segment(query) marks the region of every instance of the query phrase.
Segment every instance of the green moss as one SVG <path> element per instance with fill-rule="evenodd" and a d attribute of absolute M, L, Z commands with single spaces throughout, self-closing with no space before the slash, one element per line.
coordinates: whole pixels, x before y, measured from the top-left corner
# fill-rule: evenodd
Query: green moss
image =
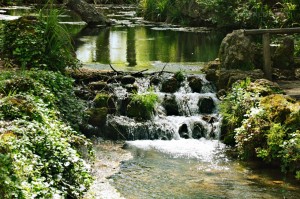
<path fill-rule="evenodd" d="M 224 141 L 228 141 L 232 144 L 236 144 L 237 150 L 240 158 L 247 160 L 248 159 L 259 158 L 268 163 L 280 163 L 282 171 L 293 173 L 300 170 L 299 164 L 300 160 L 300 109 L 299 102 L 287 96 L 279 94 L 283 92 L 274 84 L 265 80 L 258 80 L 253 82 L 247 81 L 234 84 L 232 90 L 221 103 L 221 112 L 224 119 L 224 123 L 222 128 L 225 132 Z"/>
<path fill-rule="evenodd" d="M 93 101 L 95 106 L 96 107 L 100 108 L 101 107 L 108 107 L 108 101 L 110 97 L 109 94 L 105 93 L 98 93 L 95 97 Z"/>
<path fill-rule="evenodd" d="M 158 96 L 155 94 L 151 92 L 150 93 L 142 94 L 134 94 L 131 101 L 128 105 L 127 108 L 127 113 L 129 117 L 131 117 L 135 118 L 139 120 L 147 120 L 151 119 L 152 114 L 154 110 L 156 103 L 158 100 Z"/>

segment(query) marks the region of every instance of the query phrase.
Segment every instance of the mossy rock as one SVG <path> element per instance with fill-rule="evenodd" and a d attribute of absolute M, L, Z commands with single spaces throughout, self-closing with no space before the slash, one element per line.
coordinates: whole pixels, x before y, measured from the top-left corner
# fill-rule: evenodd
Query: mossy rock
<path fill-rule="evenodd" d="M 89 116 L 89 118 L 88 123 L 94 126 L 98 126 L 99 127 L 105 124 L 106 122 L 106 120 L 108 112 L 108 108 L 104 107 L 100 108 L 93 108 L 87 111 L 87 113 Z"/>
<path fill-rule="evenodd" d="M 155 110 L 148 110 L 144 103 L 141 101 L 135 101 L 133 100 L 128 104 L 127 109 L 127 116 L 133 118 L 137 119 L 138 120 L 147 120 L 151 119 L 152 112 Z"/>
<path fill-rule="evenodd" d="M 107 107 L 108 107 L 108 101 L 110 97 L 110 95 L 106 93 L 97 93 L 94 99 L 93 98 L 94 105 L 96 108 Z"/>
<path fill-rule="evenodd" d="M 172 77 L 171 78 L 165 79 L 162 83 L 161 92 L 172 93 L 176 92 L 179 88 L 180 87 L 180 83 L 176 78 Z"/>
<path fill-rule="evenodd" d="M 202 84 L 202 79 L 199 77 L 193 76 L 189 76 L 191 77 L 188 77 L 189 86 L 191 87 L 193 93 L 194 92 L 200 93 L 202 89 L 203 83 Z"/>
<path fill-rule="evenodd" d="M 88 85 L 91 90 L 96 90 L 100 91 L 102 90 L 107 91 L 108 89 L 108 84 L 106 82 L 102 81 L 99 81 L 95 82 L 88 83 L 90 84 Z"/>
<path fill-rule="evenodd" d="M 170 96 L 166 95 L 164 98 L 164 100 L 162 104 L 166 111 L 166 113 L 168 116 L 171 115 L 175 115 L 175 116 L 179 115 L 179 108 L 176 100 L 174 95 Z"/>
<path fill-rule="evenodd" d="M 213 99 L 210 97 L 203 97 L 205 98 L 200 98 L 198 102 L 199 112 L 199 113 L 210 114 L 212 113 L 215 108 L 215 104 Z"/>
<path fill-rule="evenodd" d="M 107 93 L 98 93 L 95 97 L 93 101 L 96 108 L 100 108 L 104 107 L 108 108 L 109 113 L 115 113 L 116 111 L 116 106 L 114 101 L 115 101 L 113 96 Z"/>
<path fill-rule="evenodd" d="M 270 81 L 266 79 L 258 79 L 253 82 L 252 81 L 248 87 L 247 86 L 247 91 L 255 93 L 259 93 L 261 97 L 262 96 L 265 96 L 277 93 L 278 94 L 283 94 L 284 92 L 279 86 L 277 83 Z"/>
<path fill-rule="evenodd" d="M 288 96 L 280 94 L 274 94 L 265 97 L 261 99 L 260 104 L 267 112 L 268 116 L 273 122 L 278 123 L 284 124 L 286 123 L 290 125 L 298 125 L 299 130 L 300 128 L 300 103 L 295 101 L 294 99 Z"/>
<path fill-rule="evenodd" d="M 157 85 L 161 82 L 161 78 L 159 78 L 156 74 L 154 77 L 153 75 L 150 79 L 150 84 L 153 85 Z"/>

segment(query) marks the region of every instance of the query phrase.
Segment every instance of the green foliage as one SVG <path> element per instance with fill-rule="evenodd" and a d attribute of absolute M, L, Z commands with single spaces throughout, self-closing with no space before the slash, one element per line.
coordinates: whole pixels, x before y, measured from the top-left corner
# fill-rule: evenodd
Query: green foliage
<path fill-rule="evenodd" d="M 177 80 L 178 82 L 182 82 L 185 78 L 185 76 L 183 72 L 184 71 L 179 70 L 181 71 L 177 71 L 174 75 L 174 76 Z"/>
<path fill-rule="evenodd" d="M 235 144 L 234 139 L 234 129 L 240 126 L 243 120 L 246 116 L 247 111 L 251 109 L 251 107 L 255 107 L 258 101 L 258 93 L 247 92 L 246 89 L 251 83 L 250 79 L 243 81 L 237 82 L 233 84 L 231 92 L 226 95 L 226 96 L 219 105 L 220 112 L 223 118 L 222 127 L 222 131 L 226 131 L 222 133 L 225 134 L 224 141 L 226 144 L 233 145 Z"/>
<path fill-rule="evenodd" d="M 41 13 L 38 19 L 30 17 L 23 17 L 16 20 L 5 22 L 2 31 L 2 51 L 3 57 L 14 61 L 15 63 L 23 68 L 35 68 L 46 69 L 56 71 L 64 71 L 66 67 L 75 68 L 79 67 L 78 59 L 76 60 L 74 51 L 71 43 L 71 39 L 63 26 L 58 23 L 58 16 L 61 12 L 51 7 L 50 8 L 46 7 Z"/>
<path fill-rule="evenodd" d="M 80 146 L 88 147 L 91 154 L 91 145 L 84 136 L 75 131 L 69 124 L 79 122 L 67 114 L 77 114 L 79 118 L 82 107 L 71 91 L 73 81 L 58 72 L 54 72 L 33 70 L 34 71 L 24 71 L 20 73 L 10 72 L 2 72 L 0 75 L 0 92 L 1 96 L 0 103 L 0 174 L 0 193 L 2 198 L 67 198 L 80 198 L 89 187 L 92 181 L 88 165 L 77 148 Z M 63 100 L 68 94 L 70 98 L 74 98 L 71 104 Z"/>
<path fill-rule="evenodd" d="M 127 112 L 129 117 L 133 117 L 139 119 L 145 120 L 150 119 L 153 112 L 156 104 L 158 100 L 158 96 L 154 93 L 152 92 L 148 92 L 150 93 L 139 94 L 137 93 L 133 94 L 131 101 L 128 106 L 127 108 Z"/>
<path fill-rule="evenodd" d="M 281 26 L 289 27 L 290 26 L 295 26 L 299 24 L 300 14 L 299 13 L 300 7 L 298 0 L 289 1 L 291 0 L 285 0 L 280 3 L 282 8 L 278 9 L 269 5 L 263 1 L 259 0 L 198 0 L 187 1 L 187 0 L 178 1 L 170 0 L 142 0 L 140 3 L 141 12 L 146 19 L 157 21 L 165 21 L 177 23 L 182 23 L 193 24 L 193 19 L 188 17 L 186 14 L 191 6 L 196 7 L 197 11 L 194 11 L 198 18 L 202 18 L 204 25 L 210 24 L 218 27 L 233 28 L 269 28 Z"/>
<path fill-rule="evenodd" d="M 295 172 L 300 170 L 300 113 L 300 104 L 293 99 L 283 95 L 281 90 L 272 83 L 265 80 L 258 80 L 252 83 L 248 80 L 234 84 L 231 93 L 230 91 L 221 103 L 220 108 L 224 121 L 223 128 L 227 134 L 225 134 L 225 141 L 230 140 L 232 144 L 236 144 L 237 150 L 241 159 L 245 159 L 260 158 L 264 161 L 270 163 L 280 163 L 283 172 Z"/>

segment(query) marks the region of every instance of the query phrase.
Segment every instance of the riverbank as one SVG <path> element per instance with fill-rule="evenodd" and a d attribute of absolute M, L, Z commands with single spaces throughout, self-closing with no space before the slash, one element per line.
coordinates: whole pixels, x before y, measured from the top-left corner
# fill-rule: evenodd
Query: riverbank
<path fill-rule="evenodd" d="M 82 199 L 124 199 L 116 189 L 111 185 L 109 177 L 116 173 L 120 171 L 120 165 L 122 161 L 126 161 L 132 158 L 131 152 L 123 150 L 124 141 L 106 141 L 102 140 L 98 142 L 95 139 L 94 143 L 95 157 L 95 161 L 92 167 L 92 176 L 94 177 L 94 181 L 89 190 Z"/>

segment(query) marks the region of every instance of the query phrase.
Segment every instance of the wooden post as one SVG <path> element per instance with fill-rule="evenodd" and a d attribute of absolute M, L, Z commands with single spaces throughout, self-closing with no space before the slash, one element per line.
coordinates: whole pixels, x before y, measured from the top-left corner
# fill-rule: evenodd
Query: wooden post
<path fill-rule="evenodd" d="M 272 71 L 271 60 L 270 43 L 270 33 L 264 33 L 263 36 L 263 50 L 264 66 L 264 72 L 267 79 L 272 81 Z"/>

